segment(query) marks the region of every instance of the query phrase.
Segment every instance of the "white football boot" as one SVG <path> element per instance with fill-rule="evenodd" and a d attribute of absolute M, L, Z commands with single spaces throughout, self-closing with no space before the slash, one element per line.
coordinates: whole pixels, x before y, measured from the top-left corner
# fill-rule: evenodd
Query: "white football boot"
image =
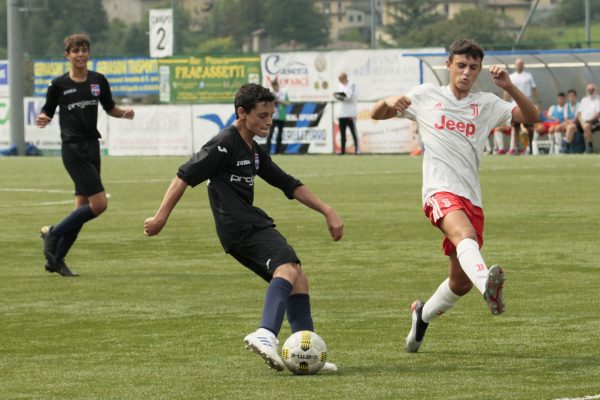
<path fill-rule="evenodd" d="M 337 372 L 338 368 L 336 364 L 329 362 L 325 362 L 325 363 L 321 369 L 320 372 Z"/>
<path fill-rule="evenodd" d="M 428 324 L 422 320 L 422 311 L 424 304 L 424 302 L 420 300 L 417 300 L 411 304 L 412 318 L 411 329 L 406 339 L 406 351 L 410 353 L 416 353 L 422 343 Z"/>
<path fill-rule="evenodd" d="M 263 358 L 265 362 L 269 367 L 278 371 L 283 371 L 285 367 L 282 359 L 279 354 L 278 341 L 273 333 L 263 328 L 259 328 L 258 330 L 247 335 L 244 339 L 246 348 Z"/>

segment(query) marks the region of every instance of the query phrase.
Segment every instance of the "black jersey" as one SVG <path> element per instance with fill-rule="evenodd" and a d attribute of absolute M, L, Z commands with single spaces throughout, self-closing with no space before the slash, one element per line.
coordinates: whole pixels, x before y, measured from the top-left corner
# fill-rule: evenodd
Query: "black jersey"
<path fill-rule="evenodd" d="M 294 190 L 303 184 L 286 173 L 275 164 L 267 153 L 254 140 L 250 149 L 234 125 L 224 129 L 203 146 L 190 160 L 179 168 L 177 176 L 193 187 L 209 179 L 208 191 L 211 208 L 215 221 L 218 236 L 226 252 L 241 242 L 253 232 L 262 228 L 275 225 L 270 217 L 262 210 L 253 206 L 254 196 L 254 181 L 256 174 L 270 184 L 282 190 L 289 199 L 293 199 Z"/>
<path fill-rule="evenodd" d="M 88 71 L 87 81 L 83 82 L 75 82 L 70 78 L 68 73 L 54 79 L 48 87 L 45 104 L 41 110 L 52 119 L 55 112 L 56 107 L 60 106 L 60 118 L 61 138 L 63 142 L 71 142 L 97 139 L 101 137 L 97 129 L 98 102 L 102 104 L 104 110 L 109 111 L 115 107 L 109 84 L 104 75 L 93 71 Z"/>

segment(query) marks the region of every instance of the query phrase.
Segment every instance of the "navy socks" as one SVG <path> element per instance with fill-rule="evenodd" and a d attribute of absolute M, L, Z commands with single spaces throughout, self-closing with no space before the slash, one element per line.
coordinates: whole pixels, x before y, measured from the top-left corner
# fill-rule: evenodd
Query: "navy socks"
<path fill-rule="evenodd" d="M 314 331 L 314 326 L 311 314 L 310 302 L 310 298 L 309 294 L 294 294 L 289 297 L 287 308 L 287 317 L 290 324 L 292 334 L 293 333 L 305 330 Z"/>
<path fill-rule="evenodd" d="M 96 217 L 93 213 L 89 204 L 85 204 L 75 210 L 68 216 L 62 221 L 51 229 L 51 234 L 58 237 L 64 235 L 65 233 L 77 230 L 80 230 L 84 223 Z"/>
<path fill-rule="evenodd" d="M 267 289 L 265 299 L 262 318 L 260 325 L 261 328 L 264 328 L 272 332 L 277 336 L 281 328 L 290 296 L 293 286 L 290 282 L 282 278 L 277 277 L 272 279 Z"/>
<path fill-rule="evenodd" d="M 77 238 L 78 234 L 83 226 L 82 224 L 77 230 L 71 231 L 59 237 L 57 244 L 55 255 L 55 259 L 58 261 L 62 261 L 74 243 Z"/>
<path fill-rule="evenodd" d="M 62 221 L 51 229 L 50 233 L 58 238 L 55 256 L 56 260 L 58 261 L 62 261 L 75 241 L 84 224 L 88 221 L 96 217 L 88 203 L 74 210 L 74 211 Z"/>

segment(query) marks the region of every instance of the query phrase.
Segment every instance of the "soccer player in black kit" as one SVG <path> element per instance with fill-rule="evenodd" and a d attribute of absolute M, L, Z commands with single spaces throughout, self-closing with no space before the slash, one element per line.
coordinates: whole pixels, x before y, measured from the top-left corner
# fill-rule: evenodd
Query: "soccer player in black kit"
<path fill-rule="evenodd" d="M 210 140 L 186 163 L 182 165 L 171 183 L 155 216 L 144 220 L 144 234 L 148 236 L 157 235 L 166 224 L 169 216 L 189 185 L 193 187 L 209 179 L 208 193 L 217 233 L 224 249 L 243 265 L 268 282 L 260 329 L 244 337 L 246 347 L 263 358 L 269 367 L 280 371 L 285 368 L 279 353 L 277 337 L 286 313 L 292 332 L 303 330 L 314 331 L 308 291 L 308 281 L 294 250 L 276 229 L 273 220 L 263 211 L 253 205 L 255 176 L 259 176 L 269 184 L 282 190 L 289 199 L 294 199 L 324 215 L 331 237 L 336 241 L 341 239 L 343 234 L 343 223 L 332 207 L 323 202 L 298 180 L 284 172 L 273 162 L 268 153 L 253 140 L 254 136 L 265 137 L 269 134 L 274 108 L 274 95 L 267 89 L 257 84 L 244 84 L 236 93 L 234 103 L 237 120 Z M 325 363 L 324 372 L 338 369 L 333 363 Z"/>
<path fill-rule="evenodd" d="M 48 272 L 55 272 L 63 276 L 77 276 L 65 264 L 64 259 L 85 223 L 103 213 L 107 207 L 107 198 L 100 176 L 100 149 L 98 140 L 101 136 L 96 127 L 97 123 L 98 103 L 111 117 L 132 119 L 135 112 L 131 109 L 123 109 L 116 106 L 112 98 L 109 83 L 102 74 L 87 69 L 90 46 L 89 38 L 83 34 L 74 34 L 65 39 L 65 55 L 70 63 L 70 71 L 52 81 L 47 90 L 46 102 L 37 120 L 38 127 L 43 128 L 52 120 L 57 106 L 60 108 L 61 150 L 63 163 L 75 185 L 75 210 L 58 224 L 48 227 L 43 227 L 41 233 L 44 242 L 45 268 Z"/>

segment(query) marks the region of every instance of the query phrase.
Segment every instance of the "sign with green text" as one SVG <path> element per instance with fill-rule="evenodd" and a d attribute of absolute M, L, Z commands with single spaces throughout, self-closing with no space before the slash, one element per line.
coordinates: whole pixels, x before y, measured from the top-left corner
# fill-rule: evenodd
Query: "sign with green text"
<path fill-rule="evenodd" d="M 189 104 L 212 103 L 231 103 L 238 88 L 245 83 L 260 83 L 260 73 L 261 69 L 259 56 L 203 56 L 199 57 L 159 59 L 160 91 L 160 101 L 164 103 L 185 103 Z"/>

